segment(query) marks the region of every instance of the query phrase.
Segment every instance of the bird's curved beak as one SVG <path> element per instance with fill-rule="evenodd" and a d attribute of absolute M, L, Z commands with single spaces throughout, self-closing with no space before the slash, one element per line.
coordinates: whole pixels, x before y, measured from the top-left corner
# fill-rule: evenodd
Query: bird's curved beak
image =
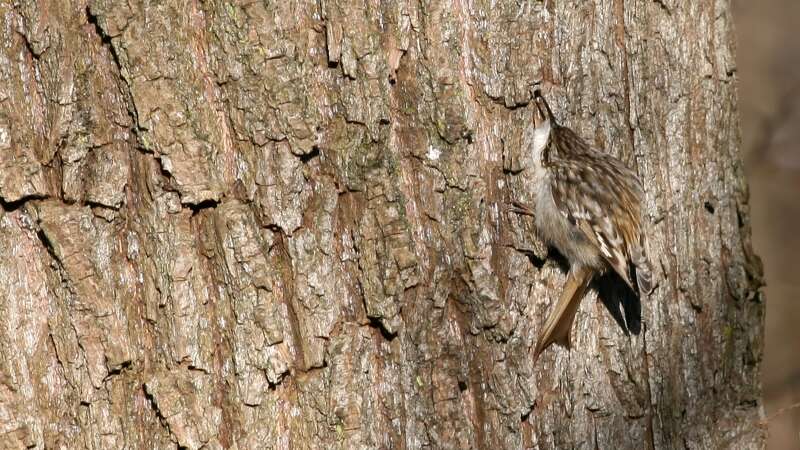
<path fill-rule="evenodd" d="M 542 109 L 538 101 L 537 94 L 539 91 L 540 85 L 540 81 L 534 81 L 530 86 L 530 92 L 533 102 L 536 106 L 536 110 L 534 113 L 532 118 L 534 127 L 540 126 L 547 118 Z"/>
<path fill-rule="evenodd" d="M 531 94 L 536 105 L 537 110 L 533 118 L 535 128 L 536 127 L 542 127 L 548 120 L 553 126 L 556 123 L 550 107 L 544 98 L 541 92 L 541 81 L 536 81 L 531 84 Z"/>
<path fill-rule="evenodd" d="M 551 109 L 550 109 L 549 105 L 542 95 L 540 89 L 537 88 L 533 92 L 534 100 L 536 104 L 539 115 L 543 117 L 544 120 L 548 120 L 555 125 L 556 122 Z"/>

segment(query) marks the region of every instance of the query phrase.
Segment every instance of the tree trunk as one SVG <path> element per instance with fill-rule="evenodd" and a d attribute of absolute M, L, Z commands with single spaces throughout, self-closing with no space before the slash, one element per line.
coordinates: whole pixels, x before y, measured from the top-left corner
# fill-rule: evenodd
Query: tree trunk
<path fill-rule="evenodd" d="M 294 449 L 763 448 L 764 438 L 758 371 L 763 352 L 763 303 L 760 262 L 751 250 L 747 196 L 741 161 L 730 7 L 727 1 L 407 1 L 39 0 L 0 2 L 0 315 L 0 448 L 181 448 Z M 589 141 L 628 162 L 645 182 L 648 249 L 658 287 L 638 305 L 613 278 L 594 285 L 578 311 L 571 348 L 550 347 L 534 366 L 533 345 L 566 276 L 557 258 L 537 237 L 531 218 L 508 213 L 510 201 L 531 201 L 526 146 L 534 112 L 528 86 L 541 81 L 558 118 Z"/>

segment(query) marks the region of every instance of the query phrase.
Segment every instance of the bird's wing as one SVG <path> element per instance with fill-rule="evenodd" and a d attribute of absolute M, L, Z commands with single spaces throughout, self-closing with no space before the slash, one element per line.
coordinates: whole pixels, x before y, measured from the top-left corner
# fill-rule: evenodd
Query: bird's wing
<path fill-rule="evenodd" d="M 643 193 L 636 176 L 617 159 L 597 152 L 588 152 L 570 155 L 569 159 L 555 158 L 550 162 L 551 188 L 556 205 L 562 214 L 572 223 L 585 234 L 589 241 L 596 245 L 603 257 L 631 288 L 635 291 L 629 268 L 631 250 L 640 246 L 640 206 Z"/>

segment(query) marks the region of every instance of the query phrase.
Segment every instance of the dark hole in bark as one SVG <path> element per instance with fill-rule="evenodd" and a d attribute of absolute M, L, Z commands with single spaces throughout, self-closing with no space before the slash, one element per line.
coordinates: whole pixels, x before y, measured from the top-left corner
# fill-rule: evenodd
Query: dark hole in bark
<path fill-rule="evenodd" d="M 216 207 L 219 203 L 219 201 L 211 199 L 207 199 L 195 204 L 189 204 L 188 207 L 192 212 L 192 217 L 205 209 L 212 209 Z"/>
<path fill-rule="evenodd" d="M 370 322 L 370 326 L 379 330 L 383 338 L 388 341 L 392 341 L 396 337 L 396 333 L 394 334 L 388 331 L 381 322 L 378 318 L 371 317 L 369 318 Z"/>
<path fill-rule="evenodd" d="M 302 163 L 306 164 L 310 162 L 312 160 L 320 155 L 320 151 L 319 147 L 315 145 L 314 147 L 313 145 L 311 152 L 299 156 L 300 159 Z"/>
<path fill-rule="evenodd" d="M 524 413 L 520 416 L 520 421 L 523 422 L 527 422 L 529 418 L 531 413 L 532 413 L 532 409 Z"/>

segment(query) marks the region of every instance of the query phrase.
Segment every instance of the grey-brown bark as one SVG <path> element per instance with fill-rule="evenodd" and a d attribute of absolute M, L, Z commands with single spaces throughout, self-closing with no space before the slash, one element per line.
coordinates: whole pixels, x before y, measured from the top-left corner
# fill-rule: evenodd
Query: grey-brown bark
<path fill-rule="evenodd" d="M 763 302 L 758 259 L 751 253 L 747 198 L 740 158 L 730 10 L 726 1 L 464 2 L 44 0 L 0 3 L 0 315 L 0 448 L 593 448 L 761 448 L 759 365 L 762 355 Z M 528 85 L 543 80 L 563 122 L 631 164 L 646 182 L 649 250 L 660 286 L 641 306 L 641 329 L 628 337 L 593 291 L 584 301 L 573 332 L 574 350 L 549 349 L 534 368 L 531 348 L 565 275 L 535 235 L 531 219 L 505 213 L 510 199 L 527 200 L 524 144 L 532 115 Z"/>

